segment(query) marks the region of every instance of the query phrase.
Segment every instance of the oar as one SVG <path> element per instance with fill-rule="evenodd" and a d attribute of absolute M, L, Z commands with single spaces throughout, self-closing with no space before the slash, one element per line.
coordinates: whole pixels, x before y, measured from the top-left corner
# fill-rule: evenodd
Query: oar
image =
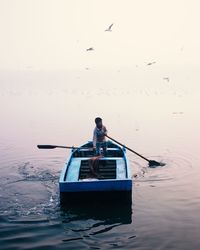
<path fill-rule="evenodd" d="M 162 166 L 166 165 L 164 163 L 160 163 L 154 160 L 150 160 L 140 154 L 136 152 L 130 148 L 124 145 L 111 137 L 107 135 L 105 135 L 105 136 L 118 144 L 122 146 L 128 150 L 142 158 L 147 161 L 148 161 L 150 167 L 157 166 Z"/>
<path fill-rule="evenodd" d="M 69 146 L 65 146 L 51 145 L 38 145 L 36 146 L 40 149 L 50 149 L 59 148 L 74 149 L 80 149 L 77 147 Z"/>

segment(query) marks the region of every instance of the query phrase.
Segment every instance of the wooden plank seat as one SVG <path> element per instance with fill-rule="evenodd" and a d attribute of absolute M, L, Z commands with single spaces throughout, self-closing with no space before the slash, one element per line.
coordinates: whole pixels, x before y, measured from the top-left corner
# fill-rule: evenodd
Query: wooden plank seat
<path fill-rule="evenodd" d="M 91 149 L 79 149 L 75 151 L 73 155 L 75 157 L 93 157 L 95 154 L 93 150 Z M 121 150 L 113 148 L 108 148 L 106 152 L 106 155 L 104 156 L 109 157 L 123 157 L 123 152 Z"/>
<path fill-rule="evenodd" d="M 95 170 L 96 175 L 97 173 L 98 179 L 116 179 L 116 160 L 99 160 L 98 162 L 98 166 L 96 172 Z M 93 177 L 92 176 L 92 174 L 89 163 L 89 160 L 82 160 L 81 163 L 79 175 L 79 179 L 84 179 Z"/>

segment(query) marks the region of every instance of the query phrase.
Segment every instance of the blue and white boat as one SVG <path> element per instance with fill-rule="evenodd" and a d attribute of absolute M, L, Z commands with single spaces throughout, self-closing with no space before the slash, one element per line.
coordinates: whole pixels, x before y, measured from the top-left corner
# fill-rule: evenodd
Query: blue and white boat
<path fill-rule="evenodd" d="M 113 201 L 129 203 L 131 202 L 132 192 L 132 182 L 130 168 L 126 153 L 126 149 L 108 140 L 107 145 L 107 150 L 106 155 L 98 159 L 97 163 L 94 164 L 98 165 L 97 167 L 97 176 L 94 177 L 91 171 L 91 163 L 94 158 L 94 153 L 92 147 L 92 142 L 89 142 L 81 146 L 80 148 L 72 149 L 69 157 L 65 164 L 60 176 L 59 184 L 61 203 L 81 202 L 90 201 Z"/>

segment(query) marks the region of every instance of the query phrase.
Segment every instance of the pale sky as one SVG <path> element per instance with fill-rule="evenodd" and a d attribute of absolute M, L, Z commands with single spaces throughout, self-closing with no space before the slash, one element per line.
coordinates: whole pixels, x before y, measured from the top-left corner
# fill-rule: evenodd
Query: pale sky
<path fill-rule="evenodd" d="M 153 61 L 158 61 L 161 65 L 182 64 L 198 66 L 200 53 L 200 34 L 199 30 L 200 18 L 199 12 L 200 8 L 200 1 L 196 0 L 0 0 L 0 70 L 5 69 L 13 70 L 32 69 L 81 69 L 86 67 L 107 68 L 129 68 L 134 65 L 147 63 Z M 112 32 L 107 32 L 103 31 L 113 22 Z M 94 51 L 86 51 L 88 47 L 93 47 Z"/>

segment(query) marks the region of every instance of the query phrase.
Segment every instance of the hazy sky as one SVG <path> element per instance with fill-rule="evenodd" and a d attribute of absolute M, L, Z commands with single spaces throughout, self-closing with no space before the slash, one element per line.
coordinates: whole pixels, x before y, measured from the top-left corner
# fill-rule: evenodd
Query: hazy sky
<path fill-rule="evenodd" d="M 199 13 L 200 7 L 200 2 L 197 0 L 0 0 L 0 69 L 81 69 L 86 67 L 107 68 L 131 67 L 132 65 L 143 64 L 150 61 L 158 61 L 162 64 L 188 64 L 198 65 L 200 53 L 200 35 L 199 31 L 200 17 Z M 114 23 L 112 32 L 107 32 L 103 31 L 112 23 Z M 93 47 L 94 51 L 85 52 L 88 47 Z"/>

